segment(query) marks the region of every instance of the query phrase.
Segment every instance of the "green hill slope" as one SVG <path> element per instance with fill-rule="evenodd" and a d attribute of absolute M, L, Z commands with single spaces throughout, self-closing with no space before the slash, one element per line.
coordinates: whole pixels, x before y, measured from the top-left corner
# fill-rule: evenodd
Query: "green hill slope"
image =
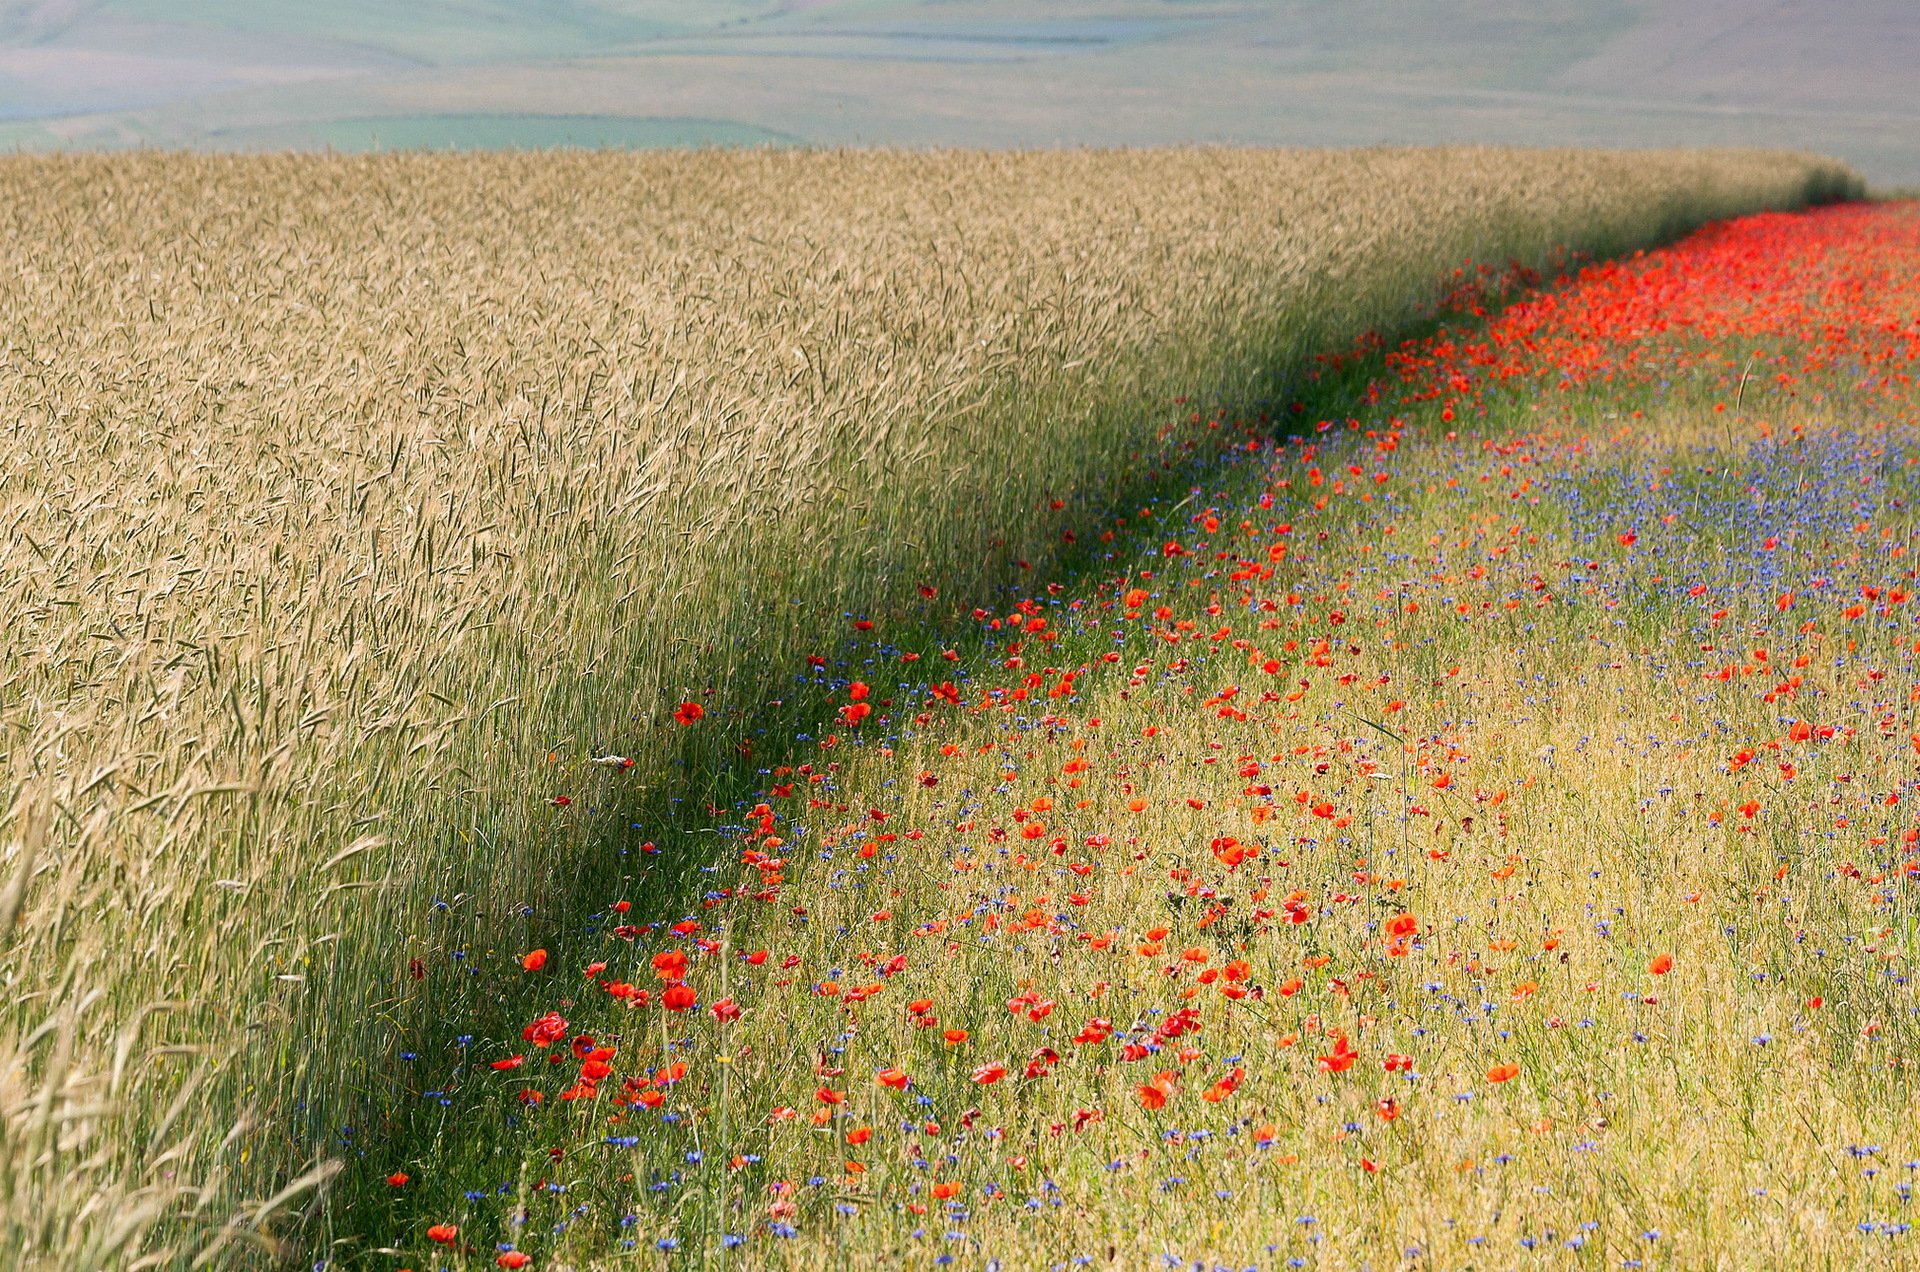
<path fill-rule="evenodd" d="M 211 0 L 47 0 L 11 6 L 0 23 L 0 141 L 31 148 L 141 144 L 222 148 L 687 144 L 763 141 L 969 145 L 1146 144 L 1198 141 L 1306 145 L 1488 141 L 1515 144 L 1784 145 L 1839 154 L 1882 182 L 1920 180 L 1920 14 L 1891 0 L 1841 0 L 1817 6 L 1737 0 L 1714 4 L 1483 0 L 1475 4 L 1219 0 L 1071 0 L 1040 9 L 1008 0 L 788 0 L 784 3 L 447 0 L 425 4 Z M 569 130 L 566 119 L 648 121 L 630 132 L 597 121 Z"/>

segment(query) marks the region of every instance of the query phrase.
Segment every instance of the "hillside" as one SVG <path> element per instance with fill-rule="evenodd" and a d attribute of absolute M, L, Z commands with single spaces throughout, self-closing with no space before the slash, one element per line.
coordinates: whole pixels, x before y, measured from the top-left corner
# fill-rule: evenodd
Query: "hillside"
<path fill-rule="evenodd" d="M 0 60 L 0 139 L 25 147 L 149 144 L 219 148 L 732 144 L 1139 145 L 1201 140 L 1288 145 L 1467 142 L 1615 145 L 1772 145 L 1834 152 L 1883 182 L 1920 180 L 1919 18 L 1898 0 L 1695 0 L 1689 3 L 1422 3 L 1213 0 L 1077 0 L 1036 9 L 1006 0 L 819 0 L 785 3 L 440 0 L 431 5 L 236 3 L 232 0 L 31 0 L 7 6 Z"/>

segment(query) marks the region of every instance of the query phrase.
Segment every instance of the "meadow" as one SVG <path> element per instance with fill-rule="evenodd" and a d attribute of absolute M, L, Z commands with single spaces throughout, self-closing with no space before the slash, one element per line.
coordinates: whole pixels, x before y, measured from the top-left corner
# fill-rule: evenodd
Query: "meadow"
<path fill-rule="evenodd" d="M 1748 505 L 1901 552 L 1898 436 L 1852 438 L 1901 409 L 1907 218 L 1840 224 L 1879 253 L 1755 279 L 1734 303 L 1684 274 L 1654 273 L 1701 304 L 1677 349 L 1543 300 L 1515 345 L 1399 345 L 1441 321 L 1471 325 L 1582 256 L 1658 244 L 1713 219 L 1859 192 L 1845 169 L 1817 158 L 1742 152 L 830 152 L 247 158 L 153 154 L 7 160 L 6 230 L 24 248 L 4 294 L 0 1216 L 21 1266 L 594 1266 L 612 1259 L 838 1263 L 937 1256 L 1024 1266 L 1055 1250 L 1134 1262 L 1233 1251 L 1254 1213 L 1338 1263 L 1401 1240 L 1444 1251 L 1488 1220 L 1488 1196 L 1557 1187 L 1552 1206 L 1497 1205 L 1572 1238 L 1579 1223 L 1713 1206 L 1690 1231 L 1733 1222 L 1734 1200 L 1685 1174 L 1727 1144 L 1726 1125 L 1674 1119 L 1703 1090 L 1744 1100 L 1744 1124 L 1800 1136 L 1771 1110 L 1791 1105 L 1807 1129 L 1795 1162 L 1839 1154 L 1842 1125 L 1867 1133 L 1899 1069 L 1893 979 L 1836 928 L 1828 1032 L 1753 1051 L 1711 1014 L 1800 992 L 1787 931 L 1750 901 L 1758 851 L 1791 856 L 1792 803 L 1692 819 L 1604 731 L 1655 702 L 1710 735 L 1721 712 L 1670 687 L 1643 651 L 1702 621 L 1651 541 L 1685 516 L 1687 561 L 1726 610 L 1715 621 L 1879 685 L 1898 663 L 1889 633 L 1841 657 L 1830 614 L 1805 631 L 1775 591 L 1787 558 L 1730 536 Z M 1807 746 L 1805 783 L 1891 794 L 1878 718 Z M 1548 1177 L 1489 1163 L 1603 1117 L 1642 1155 Z M 1413 1022 L 1414 969 L 1457 996 L 1484 982 L 1530 1022 L 1489 1050 L 1483 1023 Z M 1489 554 L 1470 586 L 1499 612 L 1461 627 L 1414 565 L 1457 535 Z M 1608 562 L 1586 505 L 1539 497 L 1528 465 L 1624 509 L 1640 487 L 1659 506 L 1617 512 Z M 1832 1255 L 1802 1204 L 1769 1209 L 1777 1249 Z M 1795 920 L 1812 932 L 1854 921 L 1869 891 L 1830 886 Z M 1637 984 L 1628 1006 L 1617 951 L 1659 941 L 1672 979 Z M 1424 699 L 1478 694 L 1504 725 L 1492 739 Z M 1595 611 L 1628 625 L 1605 676 L 1588 646 Z M 1528 989 L 1490 980 L 1495 966 L 1559 951 Z M 1538 541 L 1575 540 L 1594 565 L 1549 574 Z M 1704 741 L 1681 768 L 1701 794 L 1725 758 Z M 1576 1033 L 1538 1021 L 1589 980 Z M 1886 846 L 1841 837 L 1850 862 L 1875 875 Z M 1660 1046 L 1635 1052 L 1616 1035 L 1647 1013 Z M 1767 658 L 1745 651 L 1722 684 L 1744 691 Z M 1454 817 L 1442 773 L 1487 798 Z M 1418 1071 L 1489 1092 L 1428 1097 Z M 1743 743 L 1764 748 L 1763 713 L 1743 699 Z M 1789 230 L 1746 260 L 1795 261 Z M 1262 706 L 1225 671 L 1254 659 Z"/>

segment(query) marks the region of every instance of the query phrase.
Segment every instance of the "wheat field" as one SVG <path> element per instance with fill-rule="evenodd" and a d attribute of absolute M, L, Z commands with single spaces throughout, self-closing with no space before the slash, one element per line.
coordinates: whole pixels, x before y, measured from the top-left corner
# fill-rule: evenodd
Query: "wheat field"
<path fill-rule="evenodd" d="M 1309 387 L 1313 355 L 1416 324 L 1462 260 L 1547 264 L 1650 244 L 1711 219 L 1858 193 L 1850 173 L 1818 158 L 1770 153 L 1379 150 L 1325 153 L 1199 149 L 1102 153 L 766 153 L 8 158 L 0 212 L 15 264 L 0 281 L 0 599 L 0 809 L 0 1235 L 21 1267 L 187 1267 L 367 1255 L 384 1200 L 353 1177 L 428 1132 L 383 1116 L 409 1084 L 397 1057 L 438 1028 L 447 1003 L 418 969 L 455 951 L 501 951 L 635 877 L 627 827 L 646 825 L 666 851 L 644 886 L 682 896 L 725 848 L 673 827 L 755 761 L 768 727 L 829 701 L 795 672 L 856 619 L 936 630 L 986 587 L 1079 550 L 1061 531 L 1152 488 L 1192 443 L 1163 424 L 1172 399 L 1280 410 Z M 611 780 L 555 818 L 555 775 L 597 760 Z"/>

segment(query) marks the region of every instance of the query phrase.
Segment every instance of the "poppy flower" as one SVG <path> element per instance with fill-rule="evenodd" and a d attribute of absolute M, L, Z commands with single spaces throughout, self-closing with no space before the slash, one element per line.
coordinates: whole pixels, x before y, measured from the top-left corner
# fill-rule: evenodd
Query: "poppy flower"
<path fill-rule="evenodd" d="M 528 971 L 540 971 L 545 965 L 548 958 L 547 951 L 543 948 L 533 951 L 523 956 L 520 961 L 523 968 Z"/>
<path fill-rule="evenodd" d="M 1357 1058 L 1357 1054 L 1351 1047 L 1348 1039 L 1344 1033 L 1333 1033 L 1334 1044 L 1331 1054 L 1318 1057 L 1318 1067 L 1325 1072 L 1333 1073 L 1344 1072 L 1351 1068 Z"/>
<path fill-rule="evenodd" d="M 448 1224 L 435 1224 L 428 1228 L 426 1234 L 429 1240 L 437 1244 L 450 1245 L 454 1243 L 458 1237 L 459 1229 L 456 1225 Z"/>
<path fill-rule="evenodd" d="M 524 1027 L 522 1034 L 523 1040 L 531 1042 L 540 1047 L 544 1048 L 566 1036 L 568 1022 L 556 1012 L 548 1012 L 537 1020 Z"/>
<path fill-rule="evenodd" d="M 1517 1077 L 1521 1070 L 1519 1065 L 1515 1063 L 1507 1063 L 1494 1066 L 1489 1069 L 1486 1076 L 1489 1081 L 1496 1083 L 1502 1083 Z"/>
<path fill-rule="evenodd" d="M 1245 1074 L 1244 1068 L 1236 1067 L 1227 1074 L 1218 1080 L 1205 1091 L 1202 1098 L 1211 1103 L 1220 1103 L 1235 1092 L 1244 1080 Z"/>
<path fill-rule="evenodd" d="M 704 707 L 697 702 L 687 701 L 681 703 L 674 713 L 674 718 L 681 726 L 690 726 L 704 717 L 705 713 Z"/>

